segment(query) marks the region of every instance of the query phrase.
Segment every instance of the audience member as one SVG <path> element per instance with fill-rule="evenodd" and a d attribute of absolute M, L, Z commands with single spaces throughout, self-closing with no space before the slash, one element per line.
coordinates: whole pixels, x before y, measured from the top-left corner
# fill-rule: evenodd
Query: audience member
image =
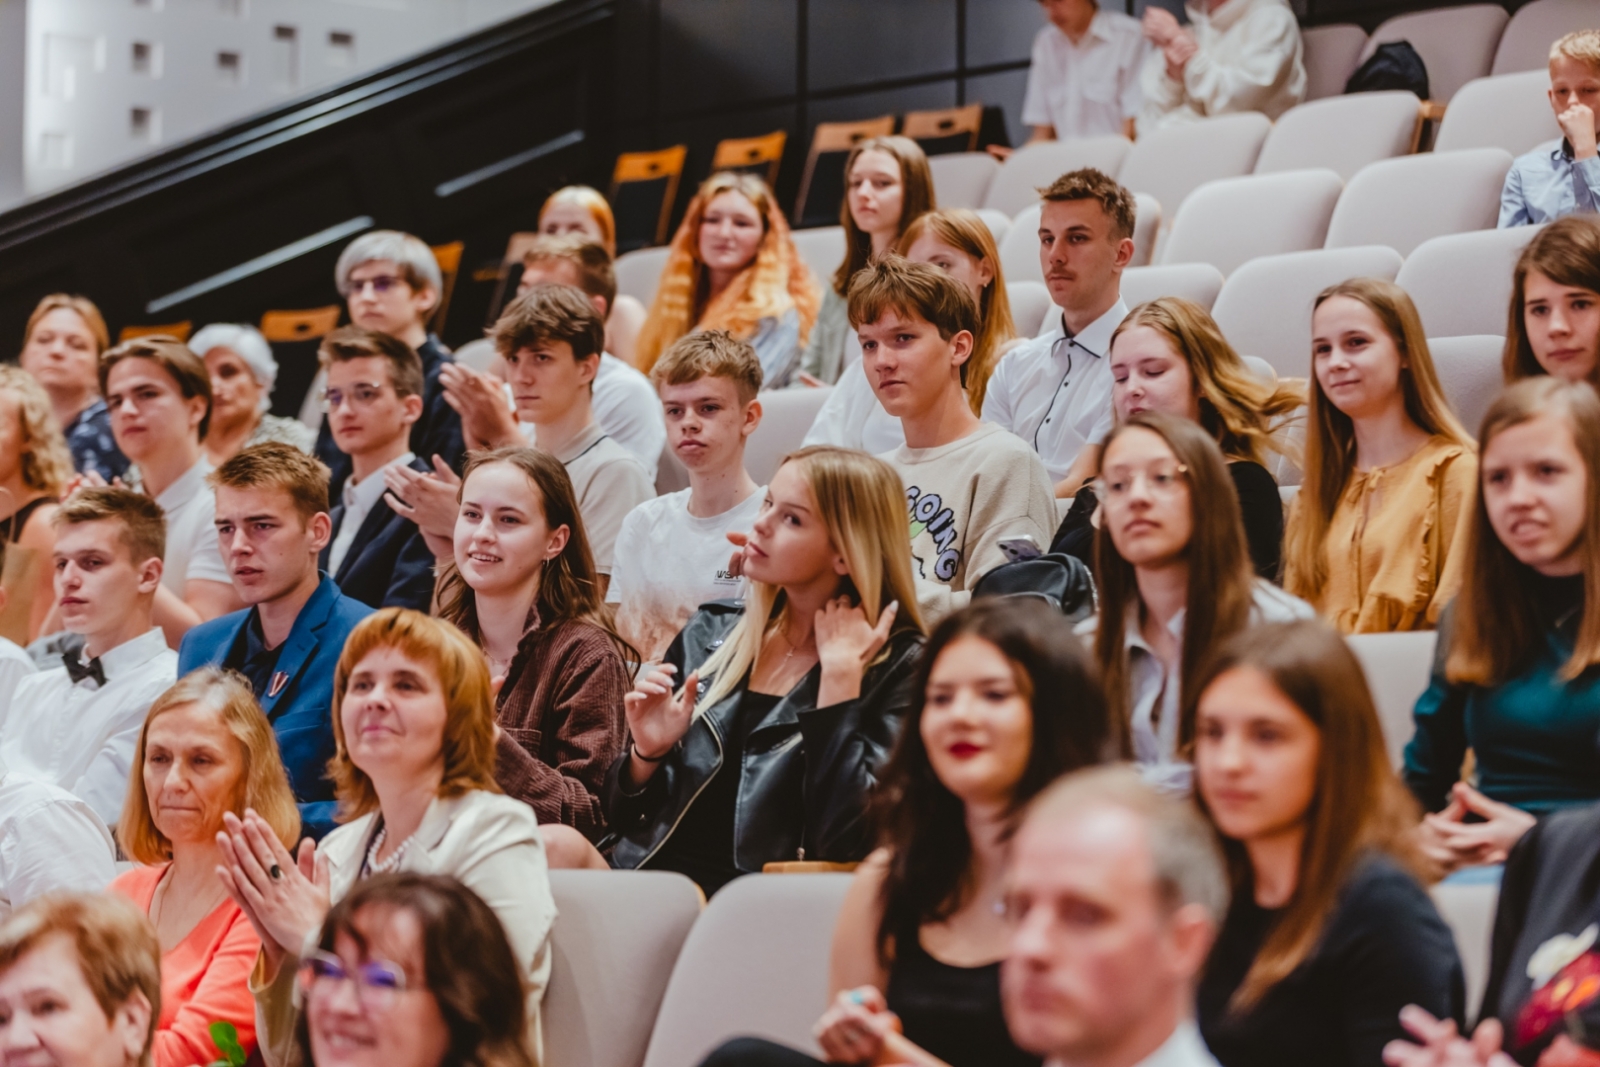
<path fill-rule="evenodd" d="M 1021 810 L 1059 775 L 1100 761 L 1110 739 L 1104 702 L 1091 665 L 1060 611 L 1039 601 L 989 598 L 946 618 L 930 636 L 913 682 L 911 706 L 874 802 L 881 845 L 858 869 L 835 926 L 830 980 L 834 1001 L 815 1031 L 829 1063 L 926 1062 L 905 1050 L 905 1042 L 951 1066 L 1038 1065 L 1040 1061 L 1013 1046 L 1001 1008 L 1000 964 L 1009 932 L 993 902 L 1001 898 L 1006 855 Z M 742 1040 L 722 1047 L 706 1065 L 805 1065 L 819 1062 L 763 1040 Z"/>
<path fill-rule="evenodd" d="M 98 308 L 85 297 L 58 293 L 45 296 L 30 314 L 18 363 L 48 392 L 56 421 L 68 443 L 76 470 L 108 481 L 123 476 L 130 462 L 119 450 L 112 433 L 110 414 L 99 394 L 98 363 L 101 355 L 109 346 L 109 332 Z"/>
<path fill-rule="evenodd" d="M 257 1003 L 258 1040 L 266 1067 L 295 1064 L 299 1009 L 294 988 L 303 950 L 336 905 L 369 876 L 398 871 L 455 876 L 493 910 L 512 946 L 526 1003 L 528 1037 L 536 1058 L 540 1048 L 540 1008 L 550 971 L 549 932 L 555 916 L 539 828 L 528 805 L 500 794 L 495 782 L 494 695 L 488 668 L 481 651 L 452 625 L 406 609 L 388 608 L 368 617 L 353 631 L 338 662 L 333 701 L 337 753 L 331 765 L 345 822 L 318 845 L 303 840 L 296 857 L 282 846 L 260 814 L 247 811 L 242 820 L 225 813 L 223 881 L 262 939 L 262 954 L 251 980 Z"/>
<path fill-rule="evenodd" d="M 694 879 L 709 895 L 734 878 L 786 860 L 858 861 L 870 851 L 865 808 L 911 698 L 908 685 L 923 640 L 906 543 L 903 493 L 891 467 L 857 452 L 814 447 L 792 454 L 775 474 L 751 534 L 737 536 L 741 570 L 750 583 L 744 605 L 721 600 L 703 606 L 674 640 L 663 663 L 645 672 L 625 700 L 632 745 L 607 774 L 605 798 L 608 820 L 621 836 L 607 859 L 558 827 L 543 828 L 558 844 L 558 865 L 676 870 Z"/>
<path fill-rule="evenodd" d="M 911 223 L 894 247 L 910 261 L 931 264 L 956 279 L 969 290 L 977 304 L 980 323 L 964 373 L 966 397 L 975 414 L 981 415 L 988 380 L 1000 355 L 1018 343 L 993 234 L 979 216 L 962 208 L 927 212 Z M 830 444 L 881 454 L 901 447 L 906 442 L 900 420 L 888 414 L 874 393 L 858 356 L 849 361 L 805 438 L 804 444 Z"/>
<path fill-rule="evenodd" d="M 1503 363 L 1506 382 L 1547 373 L 1570 381 L 1600 382 L 1600 220 L 1590 214 L 1564 217 L 1539 229 L 1519 257 L 1514 272 Z"/>
<path fill-rule="evenodd" d="M 324 390 L 325 425 L 341 453 L 349 458 L 349 474 L 331 514 L 331 540 L 322 548 L 318 565 L 332 576 L 341 593 L 373 607 L 409 607 L 426 612 L 430 605 L 434 584 L 434 555 L 415 521 L 396 509 L 383 506 L 387 487 L 383 473 L 389 467 L 406 467 L 426 473 L 433 468 L 411 450 L 415 423 L 424 410 L 424 371 L 416 352 L 392 335 L 349 325 L 327 335 L 318 352 L 327 384 Z"/>
<path fill-rule="evenodd" d="M 562 823 L 597 841 L 606 827 L 599 795 L 609 766 L 626 748 L 626 730 L 622 707 L 631 682 L 626 661 L 633 651 L 616 635 L 603 602 L 570 479 L 561 463 L 548 452 L 525 447 L 473 453 L 465 469 L 454 539 L 454 564 L 439 577 L 438 616 L 457 626 L 484 649 L 491 675 L 502 682 L 496 697 L 496 781 L 506 794 L 531 805 L 541 824 Z"/>
<path fill-rule="evenodd" d="M 1094 648 L 1116 727 L 1151 783 L 1178 794 L 1190 789 L 1191 770 L 1179 752 L 1180 709 L 1195 690 L 1199 672 L 1222 642 L 1251 625 L 1313 616 L 1311 607 L 1253 574 L 1237 496 L 1224 458 L 1211 435 L 1189 419 L 1152 411 L 1131 416 L 1116 428 L 1107 442 L 1095 491 L 1103 512 L 1095 547 L 1099 616 L 1081 628 L 1094 631 Z"/>
<path fill-rule="evenodd" d="M 1416 733 L 1405 751 L 1405 779 L 1429 815 L 1421 832 L 1429 854 L 1444 870 L 1465 864 L 1500 863 L 1538 815 L 1600 800 L 1600 754 L 1594 742 L 1600 727 L 1600 680 L 1591 668 L 1600 661 L 1600 613 L 1592 609 L 1593 592 L 1585 588 L 1600 562 L 1600 403 L 1588 386 L 1542 377 L 1515 385 L 1499 397 L 1484 419 L 1479 500 L 1464 519 L 1463 580 L 1460 594 L 1444 615 L 1431 685 L 1415 707 Z M 1468 750 L 1475 755 L 1471 784 L 1459 779 Z"/>
<path fill-rule="evenodd" d="M 1012 843 L 1004 906 L 1013 931 L 1002 973 L 1002 991 L 1009 1031 L 1016 1043 L 1063 1067 L 1217 1067 L 1194 1022 L 1194 993 L 1229 899 L 1225 870 L 1213 836 L 1190 804 L 1159 794 L 1123 766 L 1079 771 L 1050 786 L 1029 808 Z"/>
<path fill-rule="evenodd" d="M 154 1067 L 184 1067 L 215 1062 L 221 1055 L 208 1029 L 215 1022 L 231 1023 L 247 1056 L 255 1049 L 255 1010 L 248 982 L 261 942 L 217 875 L 224 812 L 255 811 L 285 848 L 295 845 L 301 823 L 269 723 L 240 675 L 205 667 L 186 675 L 153 703 L 140 736 L 117 837 L 121 849 L 139 865 L 121 875 L 109 886 L 148 914 L 161 947 L 162 998 L 153 1050 Z"/>
<path fill-rule="evenodd" d="M 208 622 L 187 633 L 179 650 L 179 676 L 210 665 L 242 674 L 269 721 L 299 807 L 301 827 L 317 840 L 333 829 L 336 815 L 333 786 L 324 773 L 336 749 L 329 715 L 335 667 L 348 634 L 373 608 L 341 593 L 333 579 L 318 569 L 318 557 L 331 538 L 326 469 L 316 458 L 276 441 L 241 450 L 210 475 L 217 499 L 217 533 L 244 610 Z"/>
<path fill-rule="evenodd" d="M 161 1006 L 160 950 L 151 926 L 130 902 L 106 894 L 60 893 L 36 900 L 0 926 L 0 1043 L 8 1062 L 66 1067 L 151 1067 L 150 1051 Z"/>
<path fill-rule="evenodd" d="M 927 158 L 917 142 L 901 135 L 868 138 L 853 145 L 843 167 L 846 189 L 839 215 L 846 242 L 845 256 L 822 294 L 822 304 L 798 369 L 812 384 L 834 384 L 845 369 L 861 357 L 849 324 L 846 305 L 850 280 L 874 258 L 890 250 L 914 221 L 935 208 L 935 191 Z"/>
<path fill-rule="evenodd" d="M 1304 404 L 1304 389 L 1294 382 L 1265 383 L 1242 361 L 1204 307 L 1180 298 L 1164 297 L 1136 307 L 1113 335 L 1110 359 L 1113 408 L 1119 421 L 1149 411 L 1190 419 L 1205 428 L 1222 449 L 1240 506 L 1251 560 L 1258 577 L 1278 581 L 1283 533 L 1283 505 L 1276 481 L 1265 465 L 1271 453 L 1286 449 L 1273 437 Z M 1052 551 L 1074 555 L 1093 566 L 1094 516 L 1100 503 L 1092 490 L 1080 489 L 1052 544 Z"/>
<path fill-rule="evenodd" d="M 574 236 L 599 244 L 612 260 L 617 254 L 614 217 L 608 201 L 599 191 L 587 186 L 566 186 L 551 194 L 541 208 L 538 223 L 538 233 L 552 237 Z M 641 302 L 633 296 L 618 294 L 612 302 L 607 316 L 606 351 L 630 366 L 636 363 L 637 338 L 648 313 Z"/>
<path fill-rule="evenodd" d="M 1028 143 L 1110 135 L 1134 136 L 1134 125 L 1142 107 L 1141 72 L 1148 50 L 1139 21 L 1119 11 L 1104 10 L 1095 0 L 1039 0 L 1048 23 L 1035 34 L 1020 121 L 1031 128 Z M 1002 159 L 1010 153 L 998 152 Z"/>
<path fill-rule="evenodd" d="M 1055 305 L 1061 309 L 1060 321 L 1052 331 L 1018 345 L 999 360 L 989 381 L 981 416 L 1021 437 L 1039 454 L 1060 497 L 1072 496 L 1098 468 L 1099 444 L 1112 427 L 1112 381 L 1107 358 L 1111 336 L 1128 312 L 1120 294 L 1121 274 L 1132 258 L 1135 201 L 1131 193 L 1098 170 L 1086 169 L 1066 173 L 1041 192 L 1043 201 L 1039 232 L 1041 269 Z"/>
<path fill-rule="evenodd" d="M 14 691 L 23 678 L 35 673 L 36 665 L 26 650 L 8 638 L 0 637 L 0 727 L 4 724 L 9 712 Z M 9 549 L 4 541 L 0 539 L 0 572 L 4 571 L 8 552 L 16 549 Z M 52 569 L 47 562 L 38 568 L 52 578 L 52 590 L 46 602 L 53 604 L 54 598 Z M 7 605 L 8 591 L 4 586 L 0 586 L 0 614 L 4 613 Z"/>
<path fill-rule="evenodd" d="M 315 950 L 300 963 L 298 989 L 305 1005 L 306 1023 L 296 1034 L 299 1062 L 318 1067 L 535 1067 L 539 1061 L 528 1049 L 527 1009 L 520 993 L 521 977 L 517 955 L 494 911 L 478 895 L 453 878 L 424 874 L 379 875 L 359 886 L 329 911 Z M 344 995 L 345 981 L 354 981 L 355 996 Z"/>
<path fill-rule="evenodd" d="M 1391 768 L 1376 711 L 1357 658 L 1335 631 L 1318 619 L 1266 626 L 1230 637 L 1184 703 L 1184 740 L 1193 750 L 1198 801 L 1222 838 L 1232 878 L 1232 904 L 1198 990 L 1199 1019 L 1207 1044 L 1224 1066 L 1377 1064 L 1388 1041 L 1401 1037 L 1400 1010 L 1410 1003 L 1458 1021 L 1464 1013 L 1463 973 L 1452 934 L 1417 877 L 1422 864 L 1413 839 L 1416 809 Z"/>
<path fill-rule="evenodd" d="M 976 304 L 961 282 L 930 264 L 913 264 L 891 252 L 856 274 L 851 283 L 848 312 L 862 343 L 865 374 L 885 411 L 901 420 L 907 443 L 884 456 L 903 482 L 909 514 L 913 571 L 921 615 L 932 622 L 963 605 L 979 577 L 1009 560 L 1002 546 L 1008 540 L 1030 541 L 1038 549 L 1047 544 L 1057 517 L 1050 481 L 1041 462 L 1024 441 L 973 413 L 963 390 L 966 367 L 981 325 Z"/>
<path fill-rule="evenodd" d="M 9 769 L 0 761 L 0 922 L 35 898 L 54 892 L 72 890 L 96 893 L 114 878 L 115 843 L 104 823 L 85 802 L 59 786 Z"/>
<path fill-rule="evenodd" d="M 1597 150 L 1597 133 L 1600 123 L 1600 30 L 1586 29 L 1567 33 L 1551 46 L 1548 63 L 1550 82 L 1548 97 L 1563 137 L 1543 144 L 1516 159 L 1506 177 L 1501 197 L 1498 226 L 1502 228 L 1544 223 L 1579 212 L 1593 214 L 1600 210 L 1600 154 Z"/>
<path fill-rule="evenodd" d="M 108 827 L 117 825 L 141 727 L 152 703 L 176 678 L 177 658 L 152 619 L 161 578 L 166 522 L 159 506 L 147 497 L 123 488 L 98 487 L 81 490 L 55 511 L 54 586 L 63 626 L 84 639 L 81 658 L 75 650 L 61 654 L 62 665 L 25 677 L 14 691 L 11 710 L 0 728 L 0 760 L 11 770 L 61 786 L 85 802 Z"/>
<path fill-rule="evenodd" d="M 772 389 L 788 384 L 817 316 L 817 295 L 811 274 L 793 245 L 788 225 L 774 195 L 760 178 L 726 171 L 707 178 L 691 201 L 672 241 L 654 301 L 637 341 L 637 366 L 647 375 L 672 342 L 697 329 L 723 329 L 751 343 L 762 363 L 764 378 Z"/>
<path fill-rule="evenodd" d="M 183 344 L 169 337 L 157 336 L 126 341 L 103 354 L 99 368 L 101 391 L 111 412 L 113 432 L 120 450 L 133 462 L 138 487 L 159 505 L 166 516 L 165 555 L 161 583 L 167 595 L 157 597 L 156 618 L 173 648 L 191 626 L 238 608 L 238 602 L 219 552 L 214 529 L 214 497 L 205 479 L 211 468 L 201 447 L 209 428 L 211 402 L 209 377 L 203 363 Z M 89 485 L 95 477 L 83 476 Z"/>
<path fill-rule="evenodd" d="M 744 465 L 745 445 L 761 420 L 761 367 L 752 347 L 723 331 L 709 329 L 678 340 L 651 369 L 665 415 L 671 448 L 688 473 L 690 488 L 644 501 L 627 515 L 619 532 L 607 600 L 615 605 L 618 632 L 638 651 L 642 663 L 656 663 L 703 602 L 743 597 L 742 579 L 730 570 L 728 533 L 748 531 L 759 514 L 764 496 Z"/>
<path fill-rule="evenodd" d="M 1143 17 L 1144 36 L 1153 46 L 1140 77 L 1144 106 L 1137 123 L 1139 136 L 1147 136 L 1160 128 L 1230 113 L 1256 111 L 1274 119 L 1304 100 L 1307 84 L 1300 31 L 1295 12 L 1286 0 L 1199 0 L 1185 6 L 1189 24 L 1184 27 L 1170 11 L 1153 5 L 1146 8 Z"/>
<path fill-rule="evenodd" d="M 269 414 L 279 367 L 269 344 L 260 332 L 252 326 L 220 323 L 205 326 L 188 341 L 190 349 L 203 360 L 210 377 L 212 400 L 212 420 L 204 444 L 208 463 L 220 466 L 243 448 L 269 441 L 283 442 L 310 454 L 316 443 L 316 433 L 299 420 Z"/>
<path fill-rule="evenodd" d="M 1462 521 L 1478 473 L 1475 446 L 1449 407 L 1436 374 L 1418 313 L 1408 294 L 1389 281 L 1359 277 L 1321 291 L 1313 311 L 1313 385 L 1309 388 L 1304 481 L 1289 517 L 1284 554 L 1285 588 L 1310 602 L 1343 633 L 1386 632 L 1432 628 L 1460 582 L 1460 539 L 1470 524 Z"/>
<path fill-rule="evenodd" d="M 73 476 L 72 455 L 55 421 L 49 395 L 32 375 L 16 367 L 0 364 L 0 509 L 8 512 L 0 522 L 0 545 L 13 546 L 15 575 L 11 590 L 19 600 L 13 609 L 26 624 L 29 640 L 38 637 L 52 606 L 51 575 L 47 561 L 54 540 L 50 524 L 57 500 Z"/>

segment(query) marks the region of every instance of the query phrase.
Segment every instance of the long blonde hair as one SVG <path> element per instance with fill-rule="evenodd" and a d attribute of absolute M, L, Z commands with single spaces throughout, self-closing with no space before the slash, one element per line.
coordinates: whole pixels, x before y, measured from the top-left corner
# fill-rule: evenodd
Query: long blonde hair
<path fill-rule="evenodd" d="M 739 338 L 750 339 L 762 318 L 781 316 L 793 307 L 800 318 L 799 341 L 804 345 L 819 309 L 819 298 L 809 270 L 798 255 L 776 199 L 762 180 L 750 174 L 723 172 L 710 176 L 699 188 L 673 238 L 658 289 L 636 347 L 639 370 L 647 374 L 668 346 L 694 329 L 722 329 Z M 715 300 L 709 297 L 709 273 L 700 258 L 699 239 L 705 211 L 712 200 L 728 191 L 744 196 L 762 216 L 764 235 L 753 260 Z"/>
<path fill-rule="evenodd" d="M 858 451 L 829 446 L 812 446 L 787 455 L 782 465 L 794 464 L 809 487 L 832 545 L 846 561 L 847 575 L 840 581 L 840 593 L 857 599 L 870 625 L 877 625 L 882 611 L 892 602 L 900 604 L 892 630 L 925 632 L 918 608 L 912 569 L 904 488 L 897 473 L 886 462 Z M 711 684 L 696 706 L 696 714 L 713 706 L 738 687 L 754 663 L 766 634 L 783 622 L 788 608 L 783 588 L 751 580 L 743 615 L 731 634 L 699 669 L 702 678 L 711 678 Z"/>
<path fill-rule="evenodd" d="M 990 227 L 974 212 L 964 209 L 946 209 L 921 214 L 905 229 L 896 246 L 898 253 L 905 257 L 916 240 L 928 236 L 981 262 L 988 261 L 994 277 L 978 296 L 980 324 L 973 352 L 966 364 L 965 387 L 969 404 L 974 414 L 981 415 L 987 383 L 998 360 L 998 349 L 1016 337 L 1016 333 L 998 252 Z"/>
<path fill-rule="evenodd" d="M 14 365 L 0 365 L 0 390 L 12 393 L 17 399 L 23 437 L 21 470 L 23 482 L 28 488 L 46 492 L 54 496 L 60 493 L 74 473 L 70 450 L 56 419 L 48 394 L 29 373 Z"/>
<path fill-rule="evenodd" d="M 1308 391 L 1308 430 L 1305 450 L 1304 481 L 1289 520 L 1284 551 L 1284 587 L 1293 594 L 1316 604 L 1329 577 L 1324 539 L 1355 468 L 1356 453 L 1352 419 L 1328 400 L 1314 373 Z M 1357 301 L 1374 313 L 1398 349 L 1402 365 L 1399 378 L 1406 414 L 1420 430 L 1471 449 L 1474 443 L 1453 414 L 1437 377 L 1418 312 L 1408 294 L 1392 282 L 1374 278 L 1354 278 L 1321 291 L 1312 311 L 1331 298 L 1342 296 Z"/>

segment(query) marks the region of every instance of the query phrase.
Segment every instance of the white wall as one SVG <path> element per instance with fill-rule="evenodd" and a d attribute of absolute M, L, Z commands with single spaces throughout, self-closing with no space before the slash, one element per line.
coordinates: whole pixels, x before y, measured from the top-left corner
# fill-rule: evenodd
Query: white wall
<path fill-rule="evenodd" d="M 0 0 L 0 208 L 24 196 L 24 114 L 27 0 Z"/>
<path fill-rule="evenodd" d="M 111 168 L 157 148 L 192 137 L 305 93 L 432 47 L 473 30 L 555 0 L 0 0 L 0 207 L 6 200 L 6 162 L 20 152 L 26 195 L 37 195 Z M 9 21 L 18 21 L 26 4 L 26 80 L 23 130 L 12 132 L 7 125 L 8 88 L 7 39 L 16 40 Z"/>

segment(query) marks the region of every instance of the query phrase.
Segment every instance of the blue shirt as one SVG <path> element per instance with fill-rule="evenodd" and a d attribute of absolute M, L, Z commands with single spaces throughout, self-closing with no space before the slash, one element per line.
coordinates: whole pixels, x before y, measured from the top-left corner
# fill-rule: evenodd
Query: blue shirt
<path fill-rule="evenodd" d="M 80 473 L 96 473 L 109 482 L 124 475 L 131 463 L 120 451 L 115 442 L 111 427 L 108 407 L 103 399 L 96 399 L 93 404 L 81 411 L 64 432 L 75 469 Z"/>
<path fill-rule="evenodd" d="M 1533 224 L 1542 224 L 1567 215 L 1600 211 L 1600 156 L 1578 161 L 1574 160 L 1570 146 L 1564 138 L 1543 144 L 1515 160 L 1507 176 L 1502 193 L 1498 227 L 1503 228 Z"/>

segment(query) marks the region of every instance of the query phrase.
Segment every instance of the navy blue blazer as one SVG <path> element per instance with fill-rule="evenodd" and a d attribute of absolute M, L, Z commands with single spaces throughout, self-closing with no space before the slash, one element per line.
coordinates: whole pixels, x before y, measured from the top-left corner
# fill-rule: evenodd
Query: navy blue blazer
<path fill-rule="evenodd" d="M 285 680 L 276 693 L 258 694 L 258 700 L 273 728 L 301 812 L 304 834 L 319 839 L 333 828 L 336 805 L 332 783 L 326 776 L 326 766 L 336 751 L 331 717 L 335 668 L 350 631 L 374 609 L 342 594 L 331 578 L 323 573 L 318 587 L 299 614 L 281 650 L 274 672 L 274 685 L 280 674 Z M 244 646 L 241 637 L 253 609 L 249 608 L 208 621 L 188 631 L 179 649 L 179 676 L 204 666 L 239 667 L 230 657 Z"/>
<path fill-rule="evenodd" d="M 342 593 L 376 608 L 404 607 L 426 612 L 430 610 L 435 581 L 435 558 L 414 522 L 396 512 L 381 498 L 368 514 L 333 578 Z M 331 509 L 332 537 L 320 556 L 319 566 L 328 569 L 332 543 L 339 535 L 346 512 L 342 502 Z M 412 470 L 432 472 L 432 465 L 420 456 L 410 462 Z"/>

